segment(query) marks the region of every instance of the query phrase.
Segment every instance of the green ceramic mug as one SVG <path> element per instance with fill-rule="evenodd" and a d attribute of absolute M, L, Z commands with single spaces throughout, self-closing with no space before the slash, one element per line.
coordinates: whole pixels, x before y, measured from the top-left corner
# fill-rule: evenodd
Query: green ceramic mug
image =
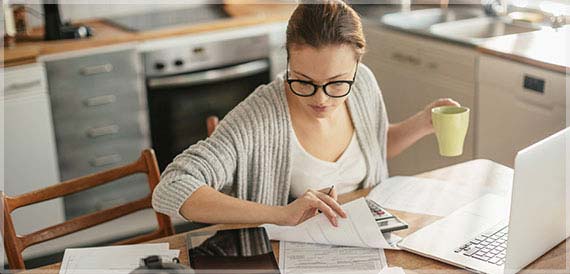
<path fill-rule="evenodd" d="M 458 156 L 462 154 L 463 152 L 464 141 L 466 136 L 469 125 L 469 117 L 470 109 L 466 107 L 446 106 L 442 106 L 440 107 L 436 107 L 431 109 L 432 121 L 438 143 L 440 155 L 448 157 Z"/>

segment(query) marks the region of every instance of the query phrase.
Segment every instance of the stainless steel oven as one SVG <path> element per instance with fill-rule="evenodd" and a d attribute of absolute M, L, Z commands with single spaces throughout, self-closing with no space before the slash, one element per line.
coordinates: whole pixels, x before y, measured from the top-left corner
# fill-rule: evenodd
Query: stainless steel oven
<path fill-rule="evenodd" d="M 206 137 L 206 117 L 213 115 L 222 118 L 257 87 L 270 81 L 269 40 L 268 35 L 259 35 L 183 46 L 175 48 L 170 48 L 146 53 L 144 57 L 152 143 L 157 155 L 160 169 L 163 170 L 173 159 L 177 155 L 189 146 Z"/>

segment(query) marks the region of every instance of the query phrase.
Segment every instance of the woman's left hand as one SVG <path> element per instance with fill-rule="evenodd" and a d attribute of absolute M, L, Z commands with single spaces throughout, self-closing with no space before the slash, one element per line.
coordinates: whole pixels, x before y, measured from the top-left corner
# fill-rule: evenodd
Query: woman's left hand
<path fill-rule="evenodd" d="M 441 98 L 426 106 L 422 112 L 421 111 L 422 126 L 426 133 L 430 134 L 434 132 L 434 130 L 431 117 L 431 109 L 436 107 L 443 106 L 460 106 L 460 104 L 452 99 L 450 98 Z"/>

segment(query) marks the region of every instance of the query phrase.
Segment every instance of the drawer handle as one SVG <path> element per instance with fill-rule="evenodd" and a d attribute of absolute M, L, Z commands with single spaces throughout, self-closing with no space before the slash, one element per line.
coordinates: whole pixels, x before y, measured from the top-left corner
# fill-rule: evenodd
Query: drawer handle
<path fill-rule="evenodd" d="M 108 63 L 108 64 L 94 66 L 90 66 L 86 67 L 80 69 L 80 74 L 85 76 L 89 76 L 103 73 L 107 73 L 111 72 L 114 68 L 113 65 Z"/>
<path fill-rule="evenodd" d="M 392 59 L 402 62 L 405 62 L 406 61 L 406 57 L 402 54 L 397 52 L 393 53 L 392 52 L 391 58 L 392 56 Z"/>
<path fill-rule="evenodd" d="M 88 107 L 92 107 L 110 104 L 115 102 L 116 100 L 116 96 L 114 95 L 102 95 L 104 96 L 100 96 L 89 98 L 85 100 L 84 101 L 84 105 Z"/>
<path fill-rule="evenodd" d="M 110 125 L 106 126 L 98 127 L 88 129 L 87 131 L 87 135 L 91 138 L 95 138 L 107 135 L 117 134 L 119 131 L 119 126 L 117 125 Z"/>
<path fill-rule="evenodd" d="M 411 64 L 416 65 L 421 65 L 421 63 L 422 63 L 420 59 L 412 56 L 410 55 L 406 57 Z"/>
<path fill-rule="evenodd" d="M 391 58 L 402 63 L 409 63 L 413 65 L 420 65 L 422 60 L 411 55 L 403 54 L 398 52 L 394 52 L 393 54 L 392 52 Z"/>
<path fill-rule="evenodd" d="M 90 161 L 91 166 L 96 167 L 104 166 L 118 163 L 122 160 L 121 156 L 118 154 L 109 154 L 111 155 L 100 156 L 95 158 L 91 160 Z"/>
<path fill-rule="evenodd" d="M 439 67 L 438 63 L 433 62 L 429 62 L 427 65 L 429 69 L 438 69 Z"/>
<path fill-rule="evenodd" d="M 29 82 L 17 83 L 10 84 L 5 90 L 8 91 L 12 91 L 24 89 L 29 88 L 36 86 L 38 86 L 41 84 L 41 80 L 39 78 L 38 80 L 30 81 Z"/>

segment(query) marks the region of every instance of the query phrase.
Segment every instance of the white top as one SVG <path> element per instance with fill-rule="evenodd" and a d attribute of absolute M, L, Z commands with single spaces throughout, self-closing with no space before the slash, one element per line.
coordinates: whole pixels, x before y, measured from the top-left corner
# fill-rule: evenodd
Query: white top
<path fill-rule="evenodd" d="M 354 133 L 350 143 L 338 160 L 334 162 L 325 161 L 317 158 L 307 152 L 301 145 L 293 131 L 291 135 L 293 139 L 292 150 L 292 168 L 290 193 L 292 197 L 297 198 L 303 195 L 307 189 L 311 189 L 316 190 L 331 187 L 333 184 L 338 194 L 346 193 L 356 190 L 366 175 L 366 163 L 357 138 Z"/>

